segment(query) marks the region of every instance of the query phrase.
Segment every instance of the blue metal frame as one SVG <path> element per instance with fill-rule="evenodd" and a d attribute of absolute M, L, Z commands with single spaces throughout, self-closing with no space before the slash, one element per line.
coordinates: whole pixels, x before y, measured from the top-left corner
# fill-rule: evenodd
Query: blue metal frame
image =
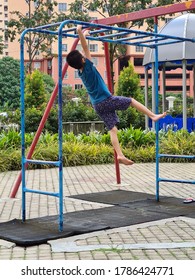
<path fill-rule="evenodd" d="M 156 106 L 155 110 L 157 114 L 158 112 L 158 46 L 186 41 L 195 42 L 195 39 L 184 38 L 180 37 L 158 34 L 157 24 L 154 25 L 155 33 L 112 26 L 72 20 L 65 20 L 67 21 L 32 28 L 24 30 L 21 35 L 20 46 L 20 74 L 21 96 L 21 144 L 22 162 L 21 160 L 22 168 L 22 220 L 26 221 L 26 192 L 53 196 L 59 198 L 59 230 L 63 231 L 63 165 L 62 142 L 63 131 L 62 128 L 62 55 L 62 38 L 71 37 L 76 39 L 78 36 L 75 31 L 76 27 L 68 28 L 64 30 L 64 27 L 68 25 L 75 25 L 73 26 L 81 25 L 85 28 L 92 28 L 87 39 L 94 41 L 100 41 L 109 43 L 130 45 L 148 47 L 155 49 L 155 84 Z M 58 161 L 44 161 L 27 159 L 25 155 L 25 106 L 24 91 L 25 85 L 24 48 L 24 40 L 25 36 L 28 32 L 47 34 L 58 36 L 58 143 L 59 147 L 58 152 Z M 26 187 L 26 180 L 25 175 L 26 167 L 27 163 L 46 164 L 57 166 L 59 170 L 59 192 L 46 192 L 38 190 L 31 190 Z M 159 200 L 159 184 L 161 181 L 195 183 L 195 181 L 174 180 L 162 178 L 159 178 L 159 158 L 164 156 L 169 157 L 175 157 L 171 155 L 159 155 L 159 124 L 157 121 L 156 126 L 156 200 Z M 106 31 L 109 34 L 94 37 L 94 35 L 105 33 Z M 56 32 L 52 29 L 56 27 Z M 133 35 L 135 36 L 125 37 L 129 35 Z M 111 35 L 110 31 L 114 32 Z"/>
<path fill-rule="evenodd" d="M 159 122 L 157 122 L 155 123 L 156 143 L 156 199 L 158 202 L 159 198 L 159 180 L 158 182 L 159 174 L 159 160 L 158 156 L 159 146 Z M 158 91 L 158 46 L 156 43 L 154 55 L 155 55 L 155 100 L 155 113 L 158 114 L 159 112 L 158 108 L 159 104 Z M 156 34 L 158 33 L 158 27 L 156 22 L 154 25 L 154 29 Z"/>

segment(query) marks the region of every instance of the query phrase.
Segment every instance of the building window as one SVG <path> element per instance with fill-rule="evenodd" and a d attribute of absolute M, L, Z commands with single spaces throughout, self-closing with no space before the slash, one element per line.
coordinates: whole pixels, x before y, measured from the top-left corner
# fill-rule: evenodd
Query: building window
<path fill-rule="evenodd" d="M 66 84 L 66 83 L 61 86 L 64 88 L 68 88 L 72 85 L 69 84 Z"/>
<path fill-rule="evenodd" d="M 98 19 L 97 17 L 92 17 L 90 18 L 92 22 L 93 21 L 94 21 Z"/>
<path fill-rule="evenodd" d="M 40 3 L 36 0 L 34 1 L 34 5 L 35 9 L 38 8 L 39 4 Z"/>
<path fill-rule="evenodd" d="M 143 64 L 143 58 L 134 58 L 134 66 L 142 66 Z"/>
<path fill-rule="evenodd" d="M 5 33 L 4 36 L 5 43 L 8 43 L 8 38 L 9 40 L 8 36 L 9 35 Z"/>
<path fill-rule="evenodd" d="M 79 77 L 79 75 L 77 70 L 75 71 L 74 72 L 74 76 L 77 80 Z"/>
<path fill-rule="evenodd" d="M 52 68 L 52 61 L 50 60 L 47 61 L 47 66 L 50 71 Z"/>
<path fill-rule="evenodd" d="M 58 11 L 61 12 L 67 11 L 67 3 L 59 3 L 58 6 Z"/>
<path fill-rule="evenodd" d="M 167 17 L 169 18 L 165 18 L 165 23 L 167 23 L 173 19 L 171 18 Z"/>
<path fill-rule="evenodd" d="M 67 52 L 67 44 L 62 44 L 62 50 L 63 52 Z"/>
<path fill-rule="evenodd" d="M 41 63 L 39 62 L 34 62 L 34 68 L 36 69 L 40 69 L 41 67 Z"/>
<path fill-rule="evenodd" d="M 98 65 L 98 58 L 94 57 L 93 56 L 92 61 L 95 67 L 96 66 Z"/>
<path fill-rule="evenodd" d="M 178 92 L 182 92 L 182 86 L 166 86 L 166 91 L 171 91 L 172 92 L 177 91 Z M 190 90 L 190 86 L 187 86 L 186 89 L 188 92 Z"/>
<path fill-rule="evenodd" d="M 80 51 L 81 52 L 82 51 L 82 47 L 81 44 L 78 44 L 76 48 L 76 50 Z"/>
<path fill-rule="evenodd" d="M 75 84 L 75 90 L 83 88 L 83 85 L 81 84 Z"/>
<path fill-rule="evenodd" d="M 172 73 L 174 74 L 167 74 L 166 72 L 166 79 L 182 79 L 182 74 Z M 190 77 L 190 75 L 188 74 L 186 74 L 186 78 L 189 79 Z"/>
<path fill-rule="evenodd" d="M 135 48 L 136 52 L 143 52 L 143 48 L 144 50 L 143 46 L 136 46 Z"/>
<path fill-rule="evenodd" d="M 139 74 L 140 79 L 145 79 L 145 74 Z M 148 74 L 148 79 L 152 79 L 152 75 L 150 74 Z"/>
<path fill-rule="evenodd" d="M 66 72 L 64 76 L 64 79 L 68 79 L 68 72 Z"/>
<path fill-rule="evenodd" d="M 62 65 L 64 66 L 66 62 L 66 57 L 63 57 L 62 60 Z"/>
<path fill-rule="evenodd" d="M 89 46 L 90 52 L 98 52 L 98 45 L 96 44 L 90 44 Z"/>

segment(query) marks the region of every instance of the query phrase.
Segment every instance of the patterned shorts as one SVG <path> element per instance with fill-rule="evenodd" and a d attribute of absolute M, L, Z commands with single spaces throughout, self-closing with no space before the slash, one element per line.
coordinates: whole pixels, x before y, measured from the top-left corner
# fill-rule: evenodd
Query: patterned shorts
<path fill-rule="evenodd" d="M 131 98 L 127 97 L 119 96 L 112 96 L 99 103 L 94 105 L 93 106 L 96 112 L 99 116 L 104 122 L 108 130 L 111 130 L 119 121 L 118 117 L 116 113 L 117 110 L 125 110 L 129 107 L 131 102 Z"/>

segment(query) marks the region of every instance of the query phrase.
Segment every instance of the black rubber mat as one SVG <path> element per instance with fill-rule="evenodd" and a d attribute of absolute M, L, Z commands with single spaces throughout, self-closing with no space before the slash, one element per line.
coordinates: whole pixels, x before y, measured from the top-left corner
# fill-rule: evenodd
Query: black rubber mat
<path fill-rule="evenodd" d="M 100 203 L 115 205 L 119 205 L 131 202 L 143 201 L 144 200 L 151 199 L 155 199 L 155 196 L 151 194 L 139 192 L 135 192 L 123 190 L 112 190 L 114 191 L 101 192 L 84 194 L 78 195 L 70 196 L 71 198 Z"/>
<path fill-rule="evenodd" d="M 134 192 L 122 190 L 113 190 L 113 191 L 94 193 L 86 194 L 71 196 L 71 198 L 100 203 L 108 204 L 123 207 L 129 208 L 135 211 L 136 210 L 141 209 L 145 212 L 164 214 L 170 215 L 171 217 L 176 216 L 186 216 L 194 218 L 195 216 L 195 203 L 185 204 L 183 202 L 184 200 L 180 198 L 172 197 L 160 196 L 160 201 L 156 201 L 155 195 L 144 193 L 138 192 Z"/>
<path fill-rule="evenodd" d="M 98 209 L 78 211 L 64 214 L 64 228 L 61 233 L 58 229 L 58 215 L 42 217 L 28 220 L 24 222 L 16 219 L 8 222 L 0 223 L 0 238 L 9 241 L 13 242 L 20 246 L 28 246 L 41 244 L 45 243 L 49 240 L 56 239 L 101 230 L 127 226 L 174 217 L 183 216 L 195 218 L 195 203 L 189 204 L 184 204 L 182 199 L 171 197 L 161 197 L 159 202 L 156 201 L 155 196 L 151 194 L 122 191 L 116 191 L 91 194 L 87 194 L 74 196 L 74 198 L 97 202 L 113 204 L 113 206 Z"/>
<path fill-rule="evenodd" d="M 63 231 L 60 232 L 58 228 L 58 215 L 52 216 L 48 216 L 32 219 L 27 220 L 23 223 L 22 220 L 16 219 L 6 222 L 0 224 L 0 239 L 2 239 L 13 242 L 20 246 L 26 246 L 37 245 L 45 243 L 49 240 L 51 240 L 70 236 L 87 233 L 105 229 L 109 227 L 105 224 L 99 223 L 95 221 L 89 219 L 85 219 L 85 211 L 80 211 L 75 213 L 75 215 L 68 214 L 64 214 L 64 222 Z M 92 214 L 95 215 L 95 212 Z"/>

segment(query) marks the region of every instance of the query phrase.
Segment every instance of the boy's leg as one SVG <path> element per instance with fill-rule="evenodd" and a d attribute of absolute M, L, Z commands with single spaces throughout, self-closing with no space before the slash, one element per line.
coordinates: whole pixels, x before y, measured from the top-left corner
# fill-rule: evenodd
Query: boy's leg
<path fill-rule="evenodd" d="M 134 99 L 133 97 L 131 101 L 131 106 L 135 108 L 140 112 L 141 112 L 146 115 L 154 121 L 156 122 L 157 121 L 162 118 L 166 116 L 166 112 L 165 112 L 161 114 L 155 114 L 142 104 Z"/>
<path fill-rule="evenodd" d="M 114 127 L 110 130 L 110 134 L 111 140 L 113 147 L 115 150 L 117 154 L 117 158 L 120 164 L 121 163 L 122 163 L 126 165 L 132 165 L 134 162 L 128 159 L 123 155 L 118 139 L 117 135 L 118 131 L 118 130 L 115 125 L 115 127 Z"/>

